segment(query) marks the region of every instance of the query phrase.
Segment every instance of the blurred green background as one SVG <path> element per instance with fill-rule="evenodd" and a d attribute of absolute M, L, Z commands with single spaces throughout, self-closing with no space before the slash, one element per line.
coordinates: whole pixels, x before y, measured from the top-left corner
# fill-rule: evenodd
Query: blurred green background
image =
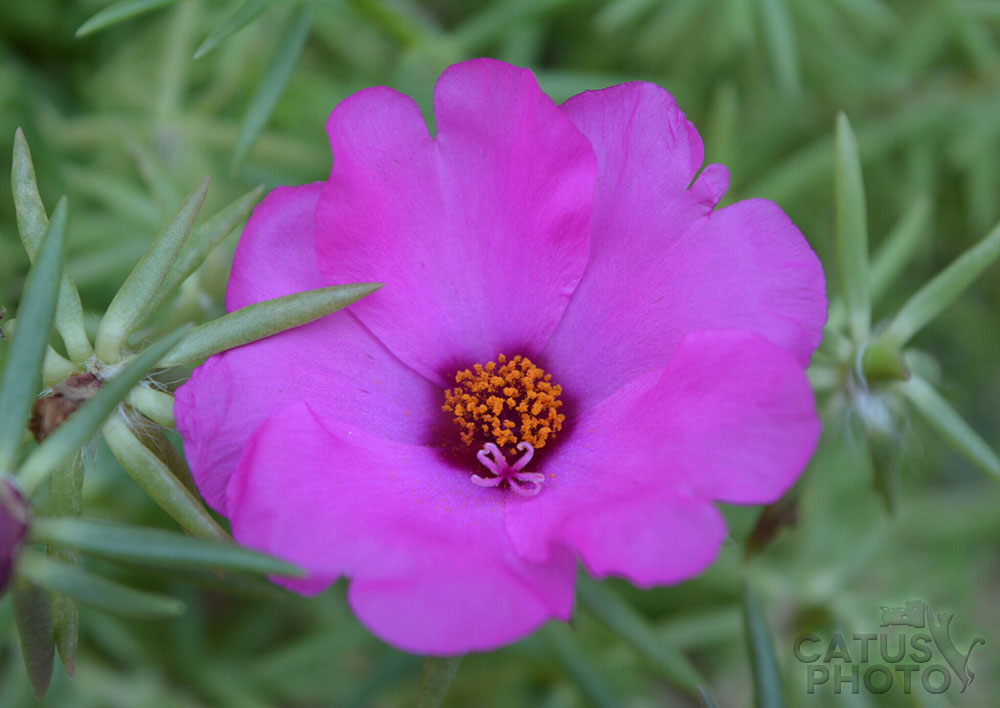
<path fill-rule="evenodd" d="M 837 111 L 846 111 L 858 137 L 864 172 L 870 241 L 874 250 L 917 203 L 929 204 L 912 260 L 875 305 L 874 322 L 889 316 L 921 285 L 984 235 L 1000 217 L 1000 3 L 993 0 L 487 0 L 422 2 L 365 0 L 251 1 L 253 21 L 194 60 L 193 54 L 241 3 L 207 0 L 145 2 L 152 10 L 78 38 L 75 30 L 108 4 L 102 0 L 4 0 L 0 9 L 0 154 L 10 155 L 15 128 L 21 125 L 32 148 L 42 194 L 50 208 L 62 193 L 72 201 L 68 266 L 89 312 L 100 313 L 182 197 L 207 174 L 213 178 L 207 214 L 258 184 L 295 184 L 324 178 L 331 163 L 323 122 L 339 100 L 365 86 L 386 83 L 415 97 L 427 111 L 436 77 L 451 62 L 488 55 L 530 67 L 553 98 L 640 78 L 667 87 L 704 137 L 708 161 L 726 163 L 732 172 L 728 202 L 751 196 L 777 199 L 824 260 L 831 297 L 838 289 L 834 256 L 833 131 Z M 1000 679 L 1000 487 L 945 444 L 917 414 L 900 407 L 894 432 L 901 454 L 901 489 L 894 515 L 876 492 L 862 418 L 837 384 L 818 395 L 827 430 L 818 455 L 796 490 L 798 520 L 748 563 L 743 550 L 761 510 L 727 507 L 731 533 L 718 563 L 701 577 L 679 586 L 643 592 L 615 580 L 604 584 L 638 614 L 659 641 L 691 659 L 719 706 L 751 706 L 754 687 L 741 610 L 742 583 L 750 582 L 772 633 L 787 706 L 995 706 Z M 147 575 L 103 564 L 100 572 L 180 596 L 190 608 L 182 619 L 144 623 L 83 611 L 80 657 L 71 682 L 59 668 L 45 704 L 57 706 L 392 706 L 413 704 L 422 659 L 387 648 L 361 628 L 345 605 L 343 582 L 319 598 L 249 596 L 220 589 L 212 578 Z M 699 705 L 675 686 L 655 653 L 635 648 L 593 608 L 582 607 L 571 630 L 558 625 L 500 652 L 466 657 L 446 706 Z M 971 657 L 976 678 L 965 694 L 890 691 L 883 695 L 832 695 L 828 685 L 806 694 L 805 667 L 793 658 L 792 641 L 802 631 L 876 632 L 881 607 L 916 599 L 956 614 L 951 633 L 961 651 L 978 635 L 987 640 Z M 1000 267 L 995 266 L 912 342 L 939 390 L 994 449 L 1000 439 Z M 84 514 L 170 528 L 173 524 L 129 480 L 105 448 L 91 452 Z M 233 237 L 184 288 L 171 319 L 201 321 L 220 312 Z M 7 171 L 0 173 L 0 304 L 14 312 L 28 264 L 16 231 Z M 0 601 L 0 707 L 32 705 L 6 599 Z"/>

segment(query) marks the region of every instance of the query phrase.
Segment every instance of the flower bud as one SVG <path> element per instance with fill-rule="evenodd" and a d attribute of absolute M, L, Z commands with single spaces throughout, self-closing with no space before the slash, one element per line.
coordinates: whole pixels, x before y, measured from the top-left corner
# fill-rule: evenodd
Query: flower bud
<path fill-rule="evenodd" d="M 0 478 L 0 594 L 5 590 L 9 582 L 15 557 L 26 534 L 30 517 L 30 508 L 28 502 L 11 478 Z"/>

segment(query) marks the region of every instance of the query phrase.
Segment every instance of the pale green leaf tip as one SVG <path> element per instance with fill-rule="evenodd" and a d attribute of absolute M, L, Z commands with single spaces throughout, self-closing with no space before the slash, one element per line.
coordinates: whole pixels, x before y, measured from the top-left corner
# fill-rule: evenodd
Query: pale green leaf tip
<path fill-rule="evenodd" d="M 717 705 L 714 700 L 704 687 L 698 684 L 697 689 L 700 708 L 717 708 Z"/>
<path fill-rule="evenodd" d="M 215 45 L 214 43 L 210 44 L 208 37 L 196 50 L 192 57 L 195 60 L 199 59 L 210 51 Z"/>
<path fill-rule="evenodd" d="M 96 28 L 97 23 L 94 22 L 94 17 L 92 17 L 86 21 L 75 31 L 74 36 L 76 38 L 82 38 L 93 32 Z"/>

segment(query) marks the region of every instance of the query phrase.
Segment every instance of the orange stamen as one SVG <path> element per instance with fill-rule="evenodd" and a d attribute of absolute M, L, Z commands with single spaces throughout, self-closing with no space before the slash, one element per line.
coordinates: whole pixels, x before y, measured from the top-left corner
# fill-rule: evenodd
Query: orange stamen
<path fill-rule="evenodd" d="M 472 370 L 466 369 L 457 372 L 455 376 L 456 387 L 445 391 L 444 411 L 454 415 L 453 420 L 459 427 L 461 439 L 466 445 L 480 444 L 492 442 L 502 449 L 514 450 L 522 441 L 537 449 L 542 448 L 560 432 L 566 415 L 560 414 L 562 387 L 551 382 L 551 376 L 527 358 L 519 355 L 509 360 L 501 353 L 496 362 L 490 361 L 485 365 L 475 364 Z"/>

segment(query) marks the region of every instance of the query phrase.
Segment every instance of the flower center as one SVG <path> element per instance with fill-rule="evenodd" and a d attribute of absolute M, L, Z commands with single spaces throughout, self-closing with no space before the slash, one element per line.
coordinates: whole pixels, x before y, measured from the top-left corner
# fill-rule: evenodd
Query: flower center
<path fill-rule="evenodd" d="M 502 354 L 496 360 L 458 371 L 455 376 L 456 387 L 445 391 L 444 411 L 453 414 L 453 421 L 459 428 L 462 442 L 469 446 L 478 446 L 477 459 L 491 475 L 486 476 L 472 475 L 471 482 L 481 486 L 497 486 L 506 481 L 509 487 L 520 494 L 531 495 L 538 493 L 543 478 L 541 474 L 520 471 L 531 461 L 535 451 L 542 448 L 561 431 L 566 416 L 560 413 L 562 387 L 551 382 L 551 376 L 527 358 L 519 355 L 509 360 Z M 517 456 L 518 451 L 525 453 L 515 463 L 508 464 L 506 455 Z"/>

